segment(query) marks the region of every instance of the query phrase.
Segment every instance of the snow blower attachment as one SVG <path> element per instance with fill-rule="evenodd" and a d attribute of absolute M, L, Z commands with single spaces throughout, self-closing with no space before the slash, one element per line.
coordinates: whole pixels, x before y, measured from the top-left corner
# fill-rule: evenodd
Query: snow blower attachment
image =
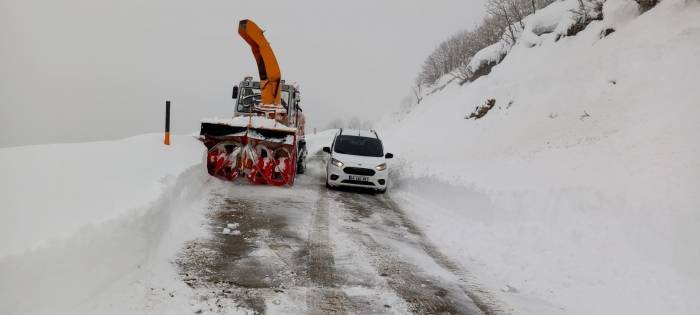
<path fill-rule="evenodd" d="M 202 119 L 200 138 L 207 148 L 207 169 L 209 174 L 218 178 L 231 181 L 243 176 L 254 184 L 292 185 L 296 174 L 304 172 L 306 153 L 304 137 L 304 117 L 299 106 L 300 94 L 297 86 L 285 84 L 281 77 L 279 66 L 273 52 L 262 31 L 256 24 L 249 20 L 242 20 L 239 25 L 238 32 L 251 47 L 258 66 L 260 81 L 254 81 L 252 77 L 247 77 L 237 86 L 233 87 L 233 98 L 237 100 L 234 117 L 229 119 Z"/>

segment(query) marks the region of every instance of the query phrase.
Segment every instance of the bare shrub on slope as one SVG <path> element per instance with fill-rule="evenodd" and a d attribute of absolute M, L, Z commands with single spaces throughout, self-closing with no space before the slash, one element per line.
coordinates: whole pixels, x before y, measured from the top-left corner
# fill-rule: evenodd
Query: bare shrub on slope
<path fill-rule="evenodd" d="M 597 20 L 602 20 L 603 16 L 602 10 L 603 4 L 606 0 L 578 0 L 579 4 L 578 8 L 572 11 L 575 15 L 576 22 L 567 29 L 566 36 L 574 36 L 578 33 L 586 28 L 592 21 Z"/>
<path fill-rule="evenodd" d="M 474 80 L 475 69 L 470 70 L 468 66 L 473 56 L 481 50 L 500 41 L 504 41 L 512 45 L 517 40 L 518 34 L 523 30 L 525 17 L 554 2 L 556 0 L 488 0 L 486 4 L 487 15 L 478 27 L 472 30 L 462 30 L 454 34 L 439 44 L 425 60 L 416 81 L 427 88 L 436 84 L 444 75 L 449 75 L 460 80 L 461 83 Z"/>

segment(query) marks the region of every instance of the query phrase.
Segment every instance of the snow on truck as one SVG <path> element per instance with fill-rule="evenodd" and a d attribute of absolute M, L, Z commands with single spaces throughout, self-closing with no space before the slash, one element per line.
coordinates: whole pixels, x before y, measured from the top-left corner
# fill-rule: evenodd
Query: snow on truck
<path fill-rule="evenodd" d="M 246 77 L 238 86 L 234 86 L 232 98 L 237 99 L 233 118 L 221 119 L 215 118 L 202 120 L 199 139 L 206 145 L 207 170 L 209 174 L 218 178 L 231 181 L 243 177 L 255 184 L 292 185 L 297 173 L 303 173 L 305 169 L 306 148 L 304 137 L 304 117 L 300 105 L 300 94 L 298 86 L 285 84 L 281 77 L 281 72 L 273 51 L 260 28 L 251 20 L 243 20 L 239 22 L 238 34 L 250 45 L 257 63 L 260 80 L 255 82 L 252 77 Z"/>

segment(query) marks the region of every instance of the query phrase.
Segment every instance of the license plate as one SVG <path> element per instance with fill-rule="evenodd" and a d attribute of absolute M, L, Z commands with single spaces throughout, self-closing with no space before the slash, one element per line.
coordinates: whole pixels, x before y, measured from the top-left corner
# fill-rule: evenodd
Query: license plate
<path fill-rule="evenodd" d="M 363 176 L 357 176 L 349 175 L 349 179 L 353 181 L 362 181 L 364 182 L 369 181 L 369 177 Z"/>

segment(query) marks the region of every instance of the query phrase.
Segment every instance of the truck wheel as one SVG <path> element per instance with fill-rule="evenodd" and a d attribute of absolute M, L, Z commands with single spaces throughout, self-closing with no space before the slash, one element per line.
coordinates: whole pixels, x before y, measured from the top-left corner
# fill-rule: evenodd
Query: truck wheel
<path fill-rule="evenodd" d="M 306 170 L 306 161 L 305 159 L 297 163 L 297 174 L 304 174 Z"/>

